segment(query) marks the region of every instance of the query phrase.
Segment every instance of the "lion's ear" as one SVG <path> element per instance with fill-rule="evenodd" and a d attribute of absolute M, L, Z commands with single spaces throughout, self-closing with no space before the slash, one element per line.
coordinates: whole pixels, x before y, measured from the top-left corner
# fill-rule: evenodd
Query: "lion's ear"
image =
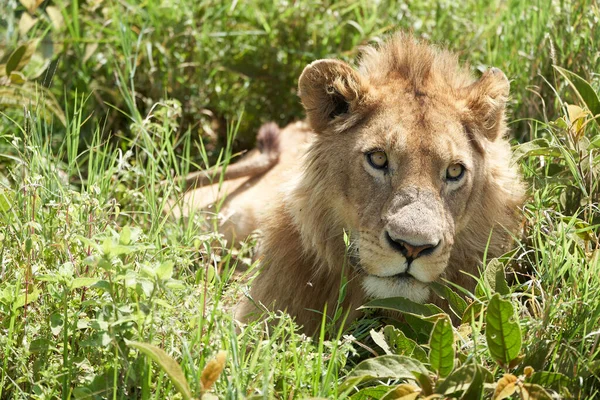
<path fill-rule="evenodd" d="M 325 59 L 313 62 L 306 67 L 300 77 L 298 85 L 300 98 L 306 112 L 311 127 L 318 133 L 327 127 L 329 123 L 338 117 L 352 112 L 360 103 L 367 93 L 367 85 L 363 78 L 351 67 L 342 61 Z"/>
<path fill-rule="evenodd" d="M 486 136 L 489 140 L 494 141 L 504 133 L 505 127 L 505 107 L 508 99 L 510 86 L 509 82 L 505 74 L 499 68 L 491 68 L 482 75 L 480 79 L 465 89 L 466 101 L 466 105 L 469 111 L 468 123 L 473 125 Z"/>

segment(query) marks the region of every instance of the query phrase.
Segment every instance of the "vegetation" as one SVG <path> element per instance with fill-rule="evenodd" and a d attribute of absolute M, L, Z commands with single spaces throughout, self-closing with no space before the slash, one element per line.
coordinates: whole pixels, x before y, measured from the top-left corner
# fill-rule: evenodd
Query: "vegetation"
<path fill-rule="evenodd" d="M 274 1 L 150 0 L 146 1 L 9 0 L 0 4 L 0 223 L 0 398 L 227 398 L 435 398 L 600 398 L 600 252 L 599 248 L 600 96 L 600 8 L 594 0 L 470 1 L 423 0 L 418 2 L 366 1 Z M 227 164 L 237 151 L 249 147 L 258 125 L 270 119 L 282 124 L 303 117 L 294 86 L 304 65 L 324 56 L 354 60 L 359 45 L 377 41 L 395 29 L 410 29 L 417 35 L 448 45 L 477 71 L 494 64 L 512 79 L 511 127 L 516 138 L 514 154 L 530 184 L 530 197 L 523 211 L 523 228 L 513 251 L 500 259 L 486 260 L 475 294 L 441 284 L 436 291 L 451 302 L 457 326 L 432 306 L 414 304 L 402 299 L 373 301 L 365 309 L 394 308 L 404 312 L 404 322 L 386 320 L 369 311 L 362 321 L 348 322 L 342 331 L 325 321 L 319 337 L 305 338 L 286 314 L 273 312 L 270 331 L 261 322 L 241 327 L 230 312 L 258 267 L 252 263 L 253 238 L 244 243 L 226 243 L 216 232 L 209 215 L 202 213 L 182 222 L 162 212 L 167 202 L 181 197 L 172 177 L 216 163 Z"/>

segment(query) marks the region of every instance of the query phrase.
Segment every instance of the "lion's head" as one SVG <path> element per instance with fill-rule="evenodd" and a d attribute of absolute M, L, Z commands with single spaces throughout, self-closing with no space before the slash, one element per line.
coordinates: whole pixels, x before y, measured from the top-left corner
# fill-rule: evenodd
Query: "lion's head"
<path fill-rule="evenodd" d="M 506 139 L 505 106 L 509 92 L 509 81 L 499 69 L 491 68 L 476 81 L 451 53 L 418 42 L 404 35 L 398 35 L 378 48 L 367 48 L 357 70 L 339 60 L 319 60 L 307 66 L 299 80 L 299 92 L 310 124 L 317 136 L 308 153 L 303 178 L 292 196 L 293 210 L 305 247 L 315 249 L 328 266 L 339 264 L 339 245 L 332 245 L 332 238 L 339 238 L 343 229 L 351 232 L 352 259 L 365 293 L 370 297 L 404 296 L 420 303 L 429 298 L 428 284 L 442 277 L 458 281 L 465 280 L 459 270 L 474 273 L 493 229 L 495 234 L 489 250 L 497 253 L 505 239 L 507 229 L 512 229 L 523 191 L 516 169 L 509 164 L 510 153 Z"/>
<path fill-rule="evenodd" d="M 450 53 L 398 34 L 379 47 L 366 49 L 357 70 L 338 60 L 321 60 L 308 65 L 299 79 L 299 91 L 314 138 L 303 160 L 303 170 L 295 169 L 280 185 L 281 191 L 273 199 L 261 225 L 264 234 L 259 247 L 264 269 L 253 282 L 250 294 L 255 303 L 243 299 L 235 313 L 244 321 L 257 309 L 252 305 L 261 303 L 270 308 L 287 309 L 310 333 L 322 319 L 314 310 L 335 310 L 343 275 L 348 278 L 343 306 L 357 316 L 356 308 L 368 297 L 404 296 L 418 302 L 430 301 L 430 283 L 444 278 L 471 289 L 473 282 L 467 274 L 476 275 L 485 250 L 490 258 L 501 254 L 510 232 L 515 228 L 524 190 L 516 168 L 510 164 L 510 148 L 506 138 L 505 109 L 510 83 L 501 71 L 492 68 L 476 80 Z M 355 268 L 346 268 L 344 231 L 350 232 L 350 264 Z"/>

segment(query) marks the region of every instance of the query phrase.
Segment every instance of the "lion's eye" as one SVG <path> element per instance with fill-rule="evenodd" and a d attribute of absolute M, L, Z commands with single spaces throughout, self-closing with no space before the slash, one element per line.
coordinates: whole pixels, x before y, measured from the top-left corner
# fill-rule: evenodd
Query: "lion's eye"
<path fill-rule="evenodd" d="M 373 168 L 378 169 L 383 169 L 387 168 L 388 162 L 386 153 L 382 151 L 374 151 L 366 154 L 369 163 Z"/>
<path fill-rule="evenodd" d="M 449 166 L 446 171 L 446 180 L 449 181 L 457 181 L 461 179 L 463 177 L 465 170 L 464 166 L 460 164 L 456 163 Z"/>

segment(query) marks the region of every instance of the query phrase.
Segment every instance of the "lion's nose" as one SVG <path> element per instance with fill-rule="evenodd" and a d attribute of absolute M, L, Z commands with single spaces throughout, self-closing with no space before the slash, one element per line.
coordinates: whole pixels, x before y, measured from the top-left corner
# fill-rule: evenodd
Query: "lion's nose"
<path fill-rule="evenodd" d="M 405 257 L 411 261 L 419 257 L 433 253 L 438 246 L 440 242 L 433 244 L 414 245 L 403 240 L 396 238 L 392 238 L 388 232 L 386 232 L 386 236 L 387 240 L 391 247 L 402 253 Z"/>

